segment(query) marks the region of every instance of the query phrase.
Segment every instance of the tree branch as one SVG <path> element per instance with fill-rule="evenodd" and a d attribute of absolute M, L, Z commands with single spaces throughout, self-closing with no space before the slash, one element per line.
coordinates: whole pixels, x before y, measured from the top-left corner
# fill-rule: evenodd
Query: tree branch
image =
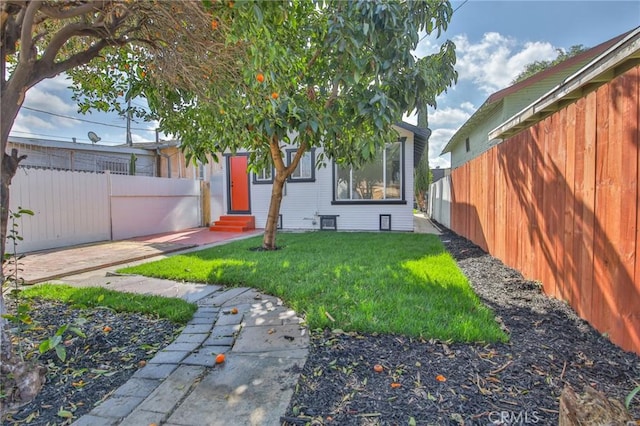
<path fill-rule="evenodd" d="M 309 146 L 307 142 L 303 142 L 297 150 L 295 155 L 291 162 L 291 164 L 286 169 L 286 175 L 289 176 L 297 167 L 300 161 L 300 160 L 306 151 L 308 150 Z"/>
<path fill-rule="evenodd" d="M 273 158 L 275 168 L 277 172 L 279 172 L 285 176 L 285 180 L 287 175 L 286 172 L 287 169 L 282 158 L 280 147 L 278 141 L 276 134 L 270 138 L 269 144 L 272 160 Z"/>
<path fill-rule="evenodd" d="M 337 98 L 338 96 L 339 85 L 339 81 L 338 79 L 334 80 L 334 81 L 331 94 L 325 103 L 325 104 L 324 108 L 327 109 L 331 107 Z"/>
<path fill-rule="evenodd" d="M 99 55 L 101 50 L 108 46 L 123 45 L 126 43 L 123 39 L 116 42 L 110 42 L 104 39 L 103 38 L 86 50 L 75 54 L 67 59 L 63 61 L 51 64 L 49 67 L 49 71 L 45 68 L 41 76 L 39 74 L 40 80 L 53 77 L 63 72 L 81 65 L 87 64 L 94 58 Z"/>
<path fill-rule="evenodd" d="M 110 34 L 107 28 L 98 28 L 79 23 L 75 23 L 73 24 L 69 24 L 62 28 L 52 39 L 46 49 L 41 59 L 42 63 L 54 64 L 54 60 L 59 51 L 70 38 L 76 36 L 91 36 L 105 40 L 110 38 Z M 113 24 L 117 28 L 118 23 Z"/>
<path fill-rule="evenodd" d="M 32 56 L 28 54 L 33 48 L 31 34 L 34 23 L 34 19 L 38 10 L 41 5 L 41 0 L 35 0 L 27 5 L 23 19 L 21 23 L 21 34 L 20 38 L 21 44 L 21 50 L 20 61 L 25 62 Z"/>
<path fill-rule="evenodd" d="M 95 10 L 101 10 L 105 7 L 106 3 L 104 0 L 97 1 L 95 0 L 84 4 L 71 9 L 63 10 L 53 7 L 49 5 L 43 5 L 40 10 L 42 14 L 43 14 L 50 18 L 57 19 L 67 19 L 79 16 L 86 14 Z"/>

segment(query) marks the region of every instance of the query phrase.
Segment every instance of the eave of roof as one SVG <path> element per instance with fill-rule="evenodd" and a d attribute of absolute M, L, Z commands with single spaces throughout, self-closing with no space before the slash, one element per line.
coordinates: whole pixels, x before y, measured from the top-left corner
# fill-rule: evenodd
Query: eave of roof
<path fill-rule="evenodd" d="M 497 102 L 502 101 L 506 97 L 565 70 L 581 62 L 588 61 L 600 55 L 618 43 L 635 30 L 631 30 L 604 42 L 596 46 L 570 58 L 554 66 L 535 74 L 528 78 L 490 95 L 487 99 L 469 119 L 456 132 L 442 150 L 441 155 L 452 151 L 454 146 L 462 140 L 462 136 L 467 133 L 467 129 L 488 115 L 482 110 L 491 108 L 492 113 L 497 106 Z"/>
<path fill-rule="evenodd" d="M 431 134 L 431 130 L 428 128 L 424 128 L 413 125 L 409 123 L 403 122 L 398 122 L 396 126 L 414 133 L 414 168 L 419 163 L 422 156 L 428 143 L 428 140 Z"/>
<path fill-rule="evenodd" d="M 640 27 L 624 34 L 625 36 L 571 76 L 569 76 L 561 83 L 500 125 L 489 133 L 489 138 L 494 139 L 498 138 L 505 139 L 542 120 L 556 111 L 580 98 L 633 67 L 640 65 Z"/>

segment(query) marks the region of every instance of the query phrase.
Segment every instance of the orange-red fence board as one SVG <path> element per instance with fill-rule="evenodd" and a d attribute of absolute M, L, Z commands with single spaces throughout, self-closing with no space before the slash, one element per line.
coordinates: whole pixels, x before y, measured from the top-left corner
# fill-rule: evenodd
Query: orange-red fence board
<path fill-rule="evenodd" d="M 548 294 L 568 301 L 580 315 L 622 347 L 640 353 L 640 257 L 636 254 L 640 246 L 640 185 L 640 129 L 640 67 L 635 67 L 617 78 L 498 145 L 452 172 L 452 230 L 474 242 L 509 265 L 520 270 L 528 278 L 541 281 Z"/>

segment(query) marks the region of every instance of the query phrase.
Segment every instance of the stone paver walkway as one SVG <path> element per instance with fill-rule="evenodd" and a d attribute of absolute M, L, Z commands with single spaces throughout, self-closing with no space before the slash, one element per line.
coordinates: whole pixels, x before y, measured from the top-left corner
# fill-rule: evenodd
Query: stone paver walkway
<path fill-rule="evenodd" d="M 118 389 L 107 399 L 73 424 L 77 426 L 130 425 L 162 424 L 171 426 L 234 425 L 279 425 L 288 405 L 308 353 L 309 337 L 301 319 L 278 299 L 249 288 L 232 288 L 225 291 L 222 287 L 183 283 L 140 277 L 114 275 L 107 277 L 77 277 L 62 281 L 73 285 L 80 282 L 106 285 L 115 290 L 130 289 L 134 281 L 139 292 L 163 294 L 179 291 L 178 296 L 198 303 L 198 309 L 193 318 L 174 342 L 159 352 L 125 384 Z M 221 364 L 215 364 L 216 354 L 224 353 L 227 359 Z"/>

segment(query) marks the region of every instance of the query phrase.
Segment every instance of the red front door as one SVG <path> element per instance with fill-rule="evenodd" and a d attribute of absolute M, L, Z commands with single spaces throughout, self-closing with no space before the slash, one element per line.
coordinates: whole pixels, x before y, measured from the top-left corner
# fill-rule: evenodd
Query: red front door
<path fill-rule="evenodd" d="M 248 156 L 238 155 L 240 156 L 232 156 L 228 157 L 229 183 L 229 213 L 250 213 L 249 188 L 249 175 L 247 170 L 248 160 Z"/>

